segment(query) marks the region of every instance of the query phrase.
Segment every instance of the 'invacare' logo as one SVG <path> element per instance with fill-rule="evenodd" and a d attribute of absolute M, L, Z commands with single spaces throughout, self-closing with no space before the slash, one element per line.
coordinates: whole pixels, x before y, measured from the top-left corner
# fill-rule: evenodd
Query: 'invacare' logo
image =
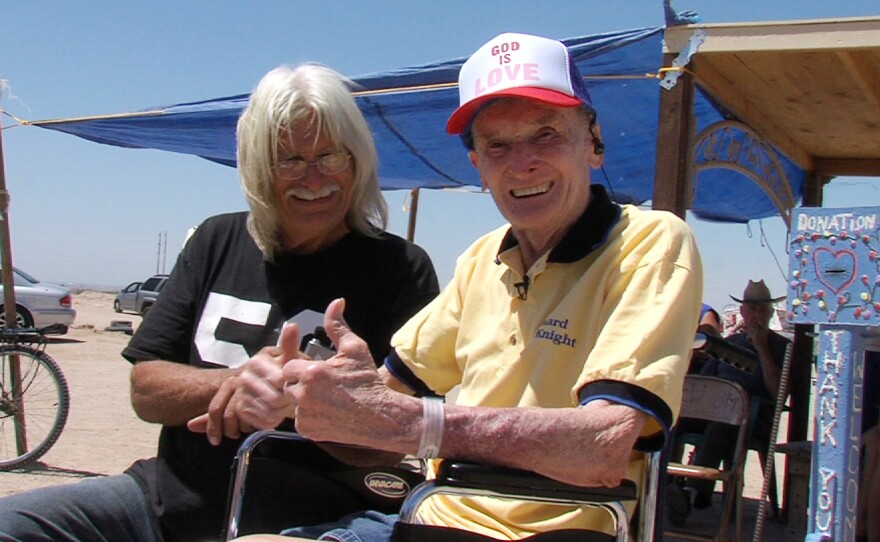
<path fill-rule="evenodd" d="M 408 494 L 410 490 L 409 484 L 403 479 L 391 474 L 385 473 L 373 473 L 368 475 L 364 478 L 364 482 L 367 488 L 379 495 L 388 498 L 401 498 Z"/>

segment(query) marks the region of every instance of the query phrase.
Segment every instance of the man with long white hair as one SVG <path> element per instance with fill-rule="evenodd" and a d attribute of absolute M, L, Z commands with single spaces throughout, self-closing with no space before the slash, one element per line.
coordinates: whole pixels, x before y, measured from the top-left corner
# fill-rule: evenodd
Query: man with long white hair
<path fill-rule="evenodd" d="M 243 434 L 255 429 L 241 417 L 243 381 L 254 371 L 254 356 L 279 360 L 271 373 L 271 364 L 260 366 L 260 380 L 276 394 L 282 395 L 281 363 L 283 350 L 275 345 L 286 321 L 311 331 L 322 322 L 322 313 L 330 300 L 344 296 L 349 302 L 348 317 L 379 360 L 389 352 L 391 334 L 439 291 L 431 260 L 421 248 L 385 231 L 388 213 L 377 180 L 377 155 L 371 134 L 346 82 L 336 71 L 317 65 L 277 68 L 262 77 L 238 123 L 238 167 L 250 211 L 215 216 L 202 223 L 189 239 L 158 300 L 122 354 L 134 364 L 131 375 L 132 404 L 141 419 L 162 425 L 157 458 L 138 461 L 121 475 L 27 493 L 0 500 L 0 540 L 138 541 L 143 542 L 219 540 L 222 532 L 231 465 Z M 285 423 L 284 411 L 267 412 L 263 422 L 275 428 Z"/>

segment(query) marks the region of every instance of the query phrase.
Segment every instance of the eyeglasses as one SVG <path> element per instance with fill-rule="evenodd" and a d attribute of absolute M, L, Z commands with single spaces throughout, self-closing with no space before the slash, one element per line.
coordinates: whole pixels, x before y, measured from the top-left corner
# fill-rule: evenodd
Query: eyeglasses
<path fill-rule="evenodd" d="M 310 165 L 316 165 L 319 171 L 325 175 L 332 175 L 337 174 L 345 170 L 348 166 L 351 154 L 347 152 L 332 152 L 324 155 L 313 161 L 308 161 L 301 158 L 293 158 L 279 161 L 275 167 L 275 169 L 279 177 L 289 180 L 294 180 L 299 179 L 305 176 Z"/>

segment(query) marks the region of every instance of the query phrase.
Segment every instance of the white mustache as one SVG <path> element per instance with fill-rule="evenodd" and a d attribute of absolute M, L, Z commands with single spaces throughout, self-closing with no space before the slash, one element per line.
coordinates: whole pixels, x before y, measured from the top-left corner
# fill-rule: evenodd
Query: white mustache
<path fill-rule="evenodd" d="M 315 191 L 303 186 L 293 187 L 284 192 L 286 197 L 294 197 L 301 200 L 312 201 L 319 199 L 328 197 L 335 192 L 341 192 L 341 187 L 337 184 L 324 184 L 319 190 Z"/>

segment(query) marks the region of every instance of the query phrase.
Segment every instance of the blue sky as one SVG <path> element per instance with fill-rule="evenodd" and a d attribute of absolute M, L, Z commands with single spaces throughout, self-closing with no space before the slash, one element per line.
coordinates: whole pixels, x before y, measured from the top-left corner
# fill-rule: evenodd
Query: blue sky
<path fill-rule="evenodd" d="M 36 120 L 106 114 L 249 92 L 263 74 L 278 64 L 317 60 L 351 76 L 466 55 L 501 31 L 519 31 L 559 38 L 663 24 L 662 0 L 444 1 L 267 1 L 235 2 L 226 0 L 126 2 L 95 0 L 87 2 L 43 1 L 2 3 L 0 78 L 9 84 L 2 96 L 2 107 L 19 118 Z M 2 136 L 7 184 L 11 194 L 10 219 L 14 265 L 44 280 L 115 288 L 145 278 L 163 266 L 158 257 L 159 232 L 168 232 L 164 271 L 170 271 L 188 229 L 212 214 L 246 209 L 235 170 L 193 157 L 164 152 L 103 146 L 60 133 L 15 124 L 4 115 Z M 720 309 L 731 301 L 727 294 L 739 295 L 749 278 L 765 278 L 775 295 L 784 293 L 787 264 L 785 229 L 780 219 L 770 219 L 745 225 L 717 224 L 691 220 L 703 253 L 706 276 L 706 300 Z M 442 283 L 450 279 L 456 257 L 475 237 L 504 222 L 487 195 L 426 191 L 421 195 L 416 240 L 432 255 Z M 879 15 L 877 0 L 766 0 L 760 1 L 676 0 L 675 9 L 696 11 L 706 23 Z M 880 189 L 875 180 L 851 178 L 834 180 L 825 191 L 827 207 L 880 205 Z M 391 231 L 405 236 L 408 214 L 404 210 L 405 192 L 386 193 L 391 211 Z"/>

